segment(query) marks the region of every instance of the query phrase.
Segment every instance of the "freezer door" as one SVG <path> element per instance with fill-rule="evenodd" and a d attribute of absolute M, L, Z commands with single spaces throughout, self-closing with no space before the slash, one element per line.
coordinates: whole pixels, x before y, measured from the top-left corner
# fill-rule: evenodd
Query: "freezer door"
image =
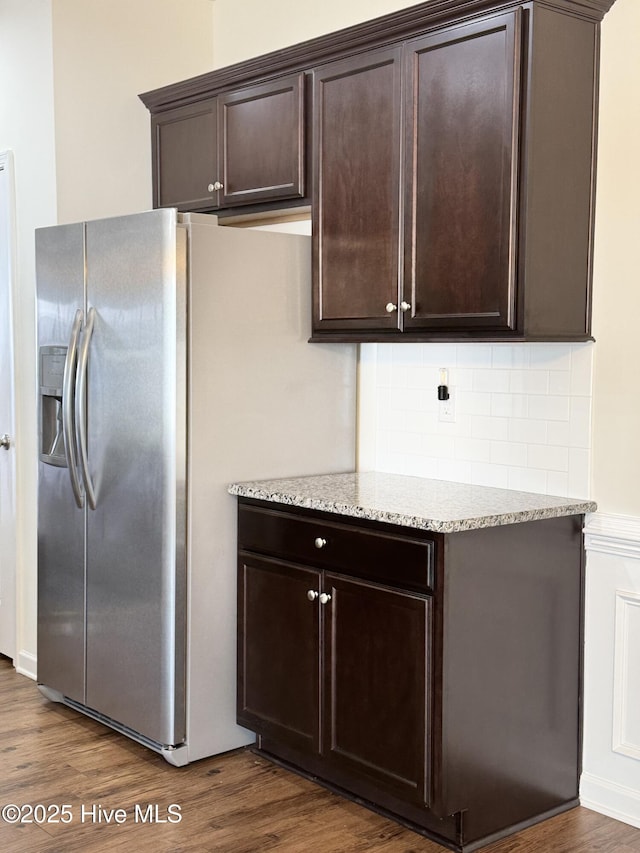
<path fill-rule="evenodd" d="M 73 440 L 73 429 L 66 432 L 62 441 L 62 410 L 68 403 L 73 409 L 73 383 L 68 387 L 69 397 L 63 400 L 62 390 L 65 363 L 75 316 L 84 309 L 84 269 L 83 224 L 76 224 L 36 230 L 36 272 L 37 282 L 39 467 L 38 486 L 38 681 L 79 702 L 85 700 L 85 625 L 84 614 L 85 568 L 84 558 L 85 513 L 74 497 L 70 476 L 71 472 L 65 458 L 64 445 Z"/>
<path fill-rule="evenodd" d="M 95 509 L 87 509 L 87 705 L 159 744 L 177 744 L 185 739 L 185 653 L 186 517 L 185 494 L 186 376 L 186 262 L 184 233 L 173 210 L 157 211 L 87 223 L 87 311 L 96 310 L 87 366 L 87 409 L 88 467 L 95 493 Z"/>

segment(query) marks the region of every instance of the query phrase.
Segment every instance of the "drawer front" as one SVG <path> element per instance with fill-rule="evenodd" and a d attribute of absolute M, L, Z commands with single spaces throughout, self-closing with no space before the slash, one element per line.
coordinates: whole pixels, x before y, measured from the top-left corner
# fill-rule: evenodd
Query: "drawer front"
<path fill-rule="evenodd" d="M 359 527 L 240 503 L 239 508 L 238 541 L 239 549 L 277 557 L 291 562 L 302 563 L 424 593 L 432 593 L 434 568 L 434 541 L 421 540 Z"/>

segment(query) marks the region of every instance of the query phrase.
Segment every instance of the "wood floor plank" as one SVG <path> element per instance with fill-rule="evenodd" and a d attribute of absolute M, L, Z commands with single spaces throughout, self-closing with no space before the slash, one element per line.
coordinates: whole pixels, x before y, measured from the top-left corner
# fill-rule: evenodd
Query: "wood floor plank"
<path fill-rule="evenodd" d="M 46 700 L 31 680 L 16 674 L 9 662 L 0 657 L 0 807 L 9 804 L 71 805 L 72 823 L 13 825 L 0 821 L 0 852 L 14 853 L 248 853 L 444 853 L 445 848 L 262 758 L 249 750 L 241 750 L 194 763 L 186 768 L 174 768 L 149 750 L 74 711 Z M 579 807 L 486 848 L 484 853 L 640 853 L 640 830 Z M 149 805 L 158 807 L 158 817 L 166 822 L 170 804 L 181 806 L 181 823 L 138 821 Z M 125 824 L 107 823 L 104 816 L 117 807 L 125 810 Z M 94 823 L 93 814 L 104 819 Z"/>

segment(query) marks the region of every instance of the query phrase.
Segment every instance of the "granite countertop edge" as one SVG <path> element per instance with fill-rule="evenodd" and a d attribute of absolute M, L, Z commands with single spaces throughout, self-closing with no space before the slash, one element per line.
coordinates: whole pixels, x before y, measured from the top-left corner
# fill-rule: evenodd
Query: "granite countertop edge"
<path fill-rule="evenodd" d="M 557 498 L 558 504 L 517 510 L 512 512 L 504 511 L 450 519 L 442 519 L 405 512 L 368 507 L 356 504 L 310 497 L 287 490 L 278 490 L 275 483 L 266 481 L 263 486 L 260 482 L 230 484 L 227 490 L 231 495 L 289 506 L 310 509 L 344 516 L 381 522 L 439 533 L 449 533 L 553 518 L 594 512 L 598 506 L 592 501 L 576 499 Z"/>

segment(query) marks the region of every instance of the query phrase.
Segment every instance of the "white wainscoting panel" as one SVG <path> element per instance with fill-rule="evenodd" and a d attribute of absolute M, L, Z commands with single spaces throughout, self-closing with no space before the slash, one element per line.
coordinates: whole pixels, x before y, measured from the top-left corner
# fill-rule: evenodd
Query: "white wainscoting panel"
<path fill-rule="evenodd" d="M 585 634 L 585 687 L 583 772 L 581 782 L 581 802 L 585 806 L 640 828 L 640 518 L 595 513 L 588 518 L 585 528 L 585 540 L 587 552 Z"/>
<path fill-rule="evenodd" d="M 612 749 L 616 752 L 640 760 L 640 593 L 616 591 L 616 600 L 614 651 L 613 737 Z"/>

